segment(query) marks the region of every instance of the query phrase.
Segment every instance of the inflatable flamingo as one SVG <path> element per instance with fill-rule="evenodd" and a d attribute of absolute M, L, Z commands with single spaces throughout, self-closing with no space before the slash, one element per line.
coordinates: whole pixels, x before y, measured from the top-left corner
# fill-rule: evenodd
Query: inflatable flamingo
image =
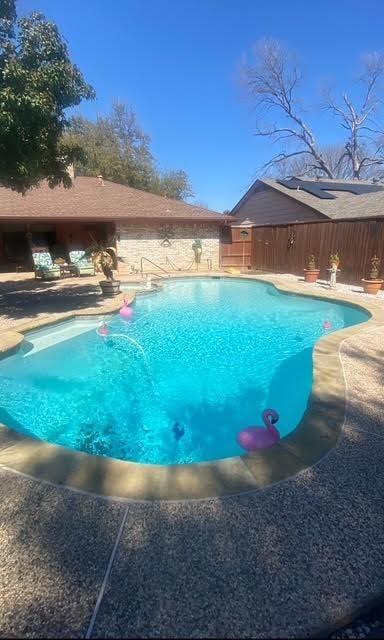
<path fill-rule="evenodd" d="M 278 413 L 272 409 L 267 409 L 262 412 L 262 417 L 266 428 L 259 426 L 251 426 L 239 432 L 236 439 L 239 445 L 243 448 L 249 451 L 253 451 L 259 449 L 267 448 L 279 442 L 280 436 L 278 429 L 274 425 L 279 419 Z"/>
<path fill-rule="evenodd" d="M 120 312 L 120 317 L 125 320 L 128 320 L 132 318 L 134 312 L 132 307 L 130 305 L 129 307 L 129 302 L 126 296 L 124 298 L 124 304 L 122 308 L 120 309 L 119 314 Z"/>
<path fill-rule="evenodd" d="M 98 330 L 98 334 L 103 337 L 105 337 L 109 335 L 109 330 L 108 326 L 104 321 L 100 326 Z"/>

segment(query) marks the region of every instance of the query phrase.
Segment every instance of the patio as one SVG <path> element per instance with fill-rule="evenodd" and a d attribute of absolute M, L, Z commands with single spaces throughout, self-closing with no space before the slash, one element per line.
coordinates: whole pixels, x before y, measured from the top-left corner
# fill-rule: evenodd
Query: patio
<path fill-rule="evenodd" d="M 49 281 L 35 280 L 33 272 L 23 272 L 21 273 L 0 273 L 0 332 L 10 329 L 15 330 L 21 328 L 32 320 L 42 320 L 55 314 L 67 313 L 75 310 L 98 309 L 102 315 L 104 309 L 110 305 L 111 299 L 103 298 L 98 283 L 103 277 L 101 273 L 94 276 L 68 277 L 64 279 Z M 140 281 L 140 274 L 128 274 L 123 270 L 115 276 L 125 282 Z M 175 272 L 175 276 L 191 275 L 191 272 Z M 207 272 L 201 271 L 201 276 Z M 213 271 L 206 274 L 211 276 Z"/>
<path fill-rule="evenodd" d="M 384 326 L 365 327 L 342 344 L 341 355 L 347 385 L 348 405 L 342 435 L 335 448 L 313 466 L 284 481 L 238 495 L 211 499 L 140 502 L 111 500 L 41 482 L 1 467 L 0 536 L 3 552 L 0 612 L 2 636 L 39 637 L 304 637 L 327 634 L 382 596 L 384 584 L 383 529 L 384 506 L 382 498 L 384 441 L 382 419 L 384 406 L 382 376 Z M 104 308 L 97 292 L 97 278 L 73 282 L 69 279 L 42 289 L 28 278 L 0 284 L 6 318 L 2 327 L 16 328 L 14 321 L 20 311 L 26 313 L 19 323 L 54 312 L 73 310 L 77 306 Z M 43 311 L 33 295 L 43 298 Z M 8 447 L 6 440 L 0 446 L 3 451 Z"/>
<path fill-rule="evenodd" d="M 111 303 L 111 299 L 103 298 L 98 282 L 104 277 L 100 273 L 94 276 L 68 277 L 64 279 L 48 281 L 35 280 L 33 272 L 25 272 L 17 274 L 0 274 L 0 303 L 1 307 L 0 324 L 0 332 L 9 329 L 15 330 L 22 327 L 31 321 L 38 320 L 42 321 L 46 318 L 75 311 L 81 311 L 86 309 L 99 310 L 101 314 Z M 137 276 L 124 276 L 124 281 L 137 280 Z"/>

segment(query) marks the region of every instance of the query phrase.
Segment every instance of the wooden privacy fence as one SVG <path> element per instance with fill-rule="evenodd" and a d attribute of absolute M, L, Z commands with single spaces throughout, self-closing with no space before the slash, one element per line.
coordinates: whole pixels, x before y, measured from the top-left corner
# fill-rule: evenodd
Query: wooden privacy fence
<path fill-rule="evenodd" d="M 321 278 L 326 278 L 329 265 L 329 257 L 331 253 L 339 253 L 341 274 L 337 278 L 342 282 L 356 284 L 369 273 L 370 259 L 375 254 L 382 258 L 381 277 L 384 277 L 384 218 L 375 220 L 368 220 L 310 223 L 283 226 L 253 227 L 246 242 L 239 237 L 239 228 L 233 228 L 231 234 L 225 234 L 222 239 L 221 258 L 222 266 L 242 266 L 265 271 L 291 273 L 303 276 L 303 269 L 307 264 L 309 254 L 314 253 Z"/>

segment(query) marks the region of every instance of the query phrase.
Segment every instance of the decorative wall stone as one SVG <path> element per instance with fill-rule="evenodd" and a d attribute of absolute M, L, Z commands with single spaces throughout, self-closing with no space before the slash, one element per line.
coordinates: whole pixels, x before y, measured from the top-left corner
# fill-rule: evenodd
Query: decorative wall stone
<path fill-rule="evenodd" d="M 220 228 L 218 224 L 206 223 L 179 223 L 167 224 L 145 223 L 141 224 L 127 223 L 116 223 L 117 247 L 118 256 L 124 259 L 125 267 L 139 269 L 142 257 L 148 258 L 169 271 L 180 269 L 184 270 L 194 266 L 194 253 L 192 249 L 192 243 L 197 237 L 202 240 L 202 250 L 200 269 L 205 270 L 208 266 L 208 260 L 211 260 L 213 270 L 219 268 L 220 244 Z M 145 267 L 145 271 L 151 271 L 149 263 Z"/>

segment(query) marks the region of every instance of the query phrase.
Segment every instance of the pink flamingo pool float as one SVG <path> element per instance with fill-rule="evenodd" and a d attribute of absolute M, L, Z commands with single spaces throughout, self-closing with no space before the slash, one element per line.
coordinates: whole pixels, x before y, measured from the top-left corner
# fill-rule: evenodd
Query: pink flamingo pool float
<path fill-rule="evenodd" d="M 109 330 L 108 325 L 104 322 L 102 322 L 97 331 L 98 334 L 103 337 L 107 337 L 109 334 Z"/>
<path fill-rule="evenodd" d="M 272 409 L 267 409 L 262 412 L 262 417 L 265 427 L 261 426 L 251 426 L 244 429 L 238 433 L 236 440 L 241 447 L 249 451 L 254 451 L 256 450 L 270 447 L 280 441 L 280 435 L 278 430 L 275 425 L 279 419 L 278 413 Z"/>
<path fill-rule="evenodd" d="M 125 320 L 130 320 L 133 316 L 134 312 L 132 307 L 129 304 L 129 302 L 126 296 L 124 298 L 124 302 L 123 307 L 120 309 L 119 314 L 120 312 L 120 317 Z"/>

